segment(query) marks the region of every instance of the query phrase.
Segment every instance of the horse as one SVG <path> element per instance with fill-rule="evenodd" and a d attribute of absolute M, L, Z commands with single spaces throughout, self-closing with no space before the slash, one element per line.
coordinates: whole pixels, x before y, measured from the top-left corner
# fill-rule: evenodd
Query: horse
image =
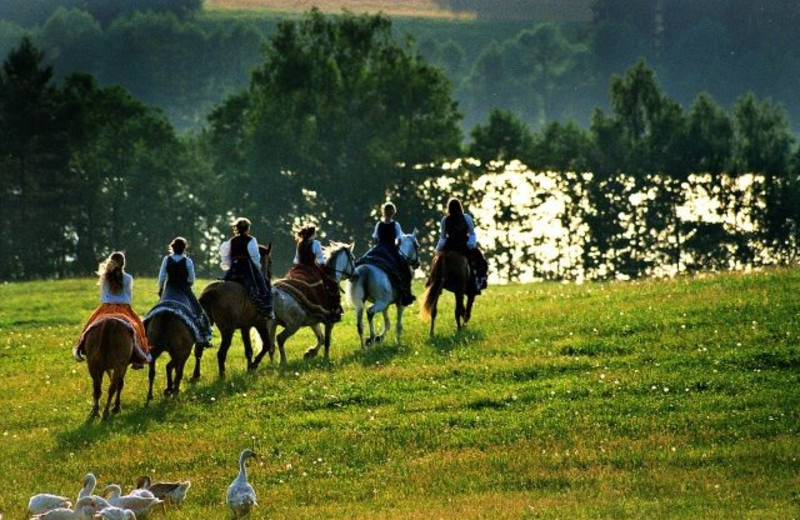
<path fill-rule="evenodd" d="M 180 317 L 173 312 L 161 312 L 152 316 L 146 325 L 146 331 L 151 350 L 152 361 L 149 368 L 149 383 L 147 400 L 153 400 L 153 386 L 156 370 L 156 359 L 164 352 L 168 352 L 171 360 L 167 363 L 166 370 L 167 385 L 163 395 L 177 394 L 180 390 L 180 383 L 183 377 L 184 367 L 192 351 L 192 347 L 195 342 L 193 333 Z M 175 373 L 174 382 L 172 376 L 173 369 Z"/>
<path fill-rule="evenodd" d="M 248 369 L 251 371 L 256 369 L 264 355 L 269 352 L 271 358 L 274 351 L 274 342 L 270 334 L 270 326 L 272 319 L 262 317 L 248 296 L 246 288 L 240 283 L 232 281 L 216 281 L 206 286 L 199 297 L 199 301 L 213 325 L 215 323 L 221 334 L 221 343 L 217 354 L 220 377 L 224 377 L 227 353 L 232 341 L 233 333 L 239 329 L 244 346 Z M 270 280 L 272 265 L 272 244 L 266 246 L 258 245 L 261 258 L 261 270 L 266 280 Z M 253 350 L 249 334 L 250 328 L 256 328 L 261 338 L 263 347 L 257 356 L 253 360 Z M 196 362 L 192 379 L 196 381 L 200 376 L 200 361 L 202 357 L 203 348 L 196 344 L 195 349 Z"/>
<path fill-rule="evenodd" d="M 349 283 L 348 292 L 349 299 L 355 308 L 357 317 L 357 328 L 359 335 L 362 349 L 374 343 L 381 343 L 384 339 L 391 326 L 388 311 L 389 305 L 394 304 L 397 310 L 396 338 L 399 345 L 403 328 L 402 319 L 405 307 L 400 303 L 400 292 L 394 288 L 388 274 L 382 269 L 376 266 L 368 264 L 362 264 L 357 267 L 354 274 Z M 416 237 L 417 233 L 416 229 L 410 234 L 406 234 L 401 237 L 398 248 L 400 255 L 404 257 L 411 267 L 415 269 L 419 267 L 419 244 Z M 367 315 L 370 332 L 369 338 L 364 341 L 363 314 L 366 300 L 374 302 L 367 310 Z M 382 312 L 384 319 L 384 329 L 379 335 L 375 335 L 374 316 Z"/>
<path fill-rule="evenodd" d="M 134 347 L 134 334 L 131 328 L 117 319 L 108 318 L 96 324 L 86 332 L 85 341 L 85 347 L 88 369 L 93 381 L 93 406 L 89 416 L 90 420 L 99 416 L 99 400 L 101 393 L 101 387 L 104 374 L 108 373 L 110 381 L 106 405 L 102 415 L 103 421 L 108 418 L 110 404 L 113 396 L 116 395 L 115 403 L 112 412 L 117 414 L 120 410 L 121 392 L 124 386 L 124 380 Z"/>
<path fill-rule="evenodd" d="M 420 310 L 420 316 L 424 319 L 431 318 L 430 336 L 434 335 L 435 320 L 437 315 L 437 304 L 442 291 L 446 289 L 454 293 L 455 297 L 455 317 L 458 331 L 469 322 L 475 297 L 473 292 L 468 290 L 468 286 L 471 282 L 471 271 L 467 257 L 456 251 L 442 251 L 434 257 L 426 291 L 423 295 L 423 304 Z M 465 309 L 463 298 L 467 294 L 467 304 Z"/>
<path fill-rule="evenodd" d="M 284 347 L 286 340 L 297 332 L 301 327 L 308 326 L 312 328 L 317 340 L 316 345 L 307 349 L 304 355 L 304 359 L 314 358 L 318 353 L 320 349 L 324 344 L 324 358 L 328 360 L 333 322 L 324 322 L 324 334 L 321 328 L 322 320 L 317 316 L 310 314 L 290 292 L 288 287 L 282 285 L 280 279 L 273 285 L 273 305 L 276 318 L 272 325 L 271 332 L 271 337 L 276 338 L 280 354 L 280 365 L 286 365 L 287 361 Z M 349 279 L 355 270 L 355 262 L 352 251 L 352 245 L 333 242 L 326 250 L 327 260 L 324 267 L 328 275 L 335 279 L 338 285 L 343 279 Z M 283 330 L 275 336 L 276 329 L 279 324 L 283 326 Z"/>

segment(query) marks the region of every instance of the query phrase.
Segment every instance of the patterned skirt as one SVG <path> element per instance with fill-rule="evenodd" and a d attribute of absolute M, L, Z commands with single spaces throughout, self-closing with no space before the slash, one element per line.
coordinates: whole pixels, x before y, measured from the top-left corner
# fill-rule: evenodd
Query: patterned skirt
<path fill-rule="evenodd" d="M 139 358 L 142 362 L 150 363 L 149 346 L 144 325 L 141 319 L 135 312 L 129 304 L 118 304 L 102 303 L 96 309 L 89 318 L 81 334 L 77 349 L 82 355 L 82 349 L 84 342 L 86 333 L 99 323 L 107 319 L 116 319 L 124 322 L 131 328 L 134 334 L 134 355 Z"/>

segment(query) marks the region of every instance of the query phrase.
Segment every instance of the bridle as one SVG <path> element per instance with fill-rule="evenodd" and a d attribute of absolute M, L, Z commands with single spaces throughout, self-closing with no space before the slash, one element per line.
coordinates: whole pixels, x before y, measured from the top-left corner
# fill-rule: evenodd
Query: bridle
<path fill-rule="evenodd" d="M 331 256 L 331 264 L 328 269 L 335 274 L 341 275 L 341 279 L 351 279 L 355 271 L 355 265 L 354 260 L 347 247 L 343 247 L 335 251 Z M 336 269 L 336 262 L 334 259 L 338 254 L 345 254 L 347 259 L 347 266 L 343 269 Z"/>
<path fill-rule="evenodd" d="M 405 254 L 401 248 L 397 249 L 398 253 L 404 258 L 409 265 L 415 269 L 419 268 L 420 264 L 419 259 L 419 254 L 418 252 L 419 248 L 419 244 L 417 240 L 411 235 L 406 235 L 407 237 L 411 237 L 413 241 L 412 243 L 414 252 L 413 259 L 408 255 Z"/>

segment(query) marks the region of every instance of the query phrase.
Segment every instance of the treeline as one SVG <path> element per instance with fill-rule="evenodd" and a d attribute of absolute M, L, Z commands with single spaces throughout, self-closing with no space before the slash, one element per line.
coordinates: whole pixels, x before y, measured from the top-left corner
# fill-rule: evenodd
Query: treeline
<path fill-rule="evenodd" d="M 708 92 L 727 110 L 744 91 L 781 103 L 796 125 L 800 120 L 800 98 L 794 94 L 800 78 L 800 5 L 786 0 L 660 0 L 646 3 L 638 0 L 575 0 L 568 3 L 545 0 L 505 2 L 482 0 L 447 0 L 449 6 L 479 13 L 477 21 L 395 20 L 395 37 L 401 45 L 408 34 L 413 37 L 416 51 L 444 71 L 454 87 L 454 96 L 464 116 L 461 127 L 466 133 L 495 108 L 511 111 L 539 132 L 551 121 L 577 121 L 585 128 L 595 107 L 608 107 L 607 84 L 611 74 L 621 74 L 641 57 L 654 69 L 665 92 L 687 109 L 700 91 Z M 143 102 L 160 107 L 180 132 L 199 131 L 212 108 L 248 85 L 250 72 L 260 61 L 260 46 L 276 33 L 279 18 L 269 15 L 244 19 L 199 11 L 199 0 L 164 2 L 160 0 L 31 0 L 31 2 L 6 2 L 0 10 L 0 52 L 5 56 L 24 34 L 31 37 L 61 78 L 75 71 L 93 74 L 101 85 L 121 85 Z"/>
<path fill-rule="evenodd" d="M 540 242 L 519 243 L 539 225 L 524 214 L 548 208 L 558 190 L 564 257 L 536 274 L 545 278 L 640 276 L 668 264 L 675 270 L 736 267 L 791 261 L 798 251 L 800 155 L 783 107 L 749 93 L 738 98 L 729 112 L 707 94 L 698 95 L 687 110 L 661 90 L 654 71 L 642 61 L 611 80 L 608 108 L 596 108 L 586 128 L 574 122 L 549 122 L 539 131 L 509 110 L 494 110 L 486 120 L 473 127 L 466 143 L 459 126 L 462 116 L 446 76 L 397 37 L 389 20 L 381 16 L 325 16 L 314 10 L 299 19 L 279 23 L 247 85 L 215 106 L 201 132 L 181 136 L 162 113 L 119 87 L 103 87 L 92 75 L 73 73 L 60 80 L 42 52 L 26 37 L 7 55 L 0 78 L 0 280 L 89 274 L 111 249 L 126 249 L 133 269 L 153 274 L 169 240 L 177 234 L 188 237 L 198 267 L 208 274 L 217 272 L 216 248 L 234 216 L 250 216 L 258 239 L 277 242 L 277 273 L 293 256 L 291 229 L 303 222 L 317 222 L 327 239 L 354 240 L 363 252 L 380 204 L 389 197 L 400 205 L 398 217 L 406 228 L 420 227 L 427 252 L 435 241 L 435 225 L 448 194 L 461 194 L 475 214 L 489 196 L 496 201 L 479 225 L 493 238 L 487 244 L 494 269 L 516 277 L 514 266 L 541 262 Z M 507 174 L 496 174 L 518 159 L 535 171 L 550 172 L 532 185 L 528 199 L 519 199 Z M 701 191 L 710 202 L 703 212 L 686 216 Z"/>

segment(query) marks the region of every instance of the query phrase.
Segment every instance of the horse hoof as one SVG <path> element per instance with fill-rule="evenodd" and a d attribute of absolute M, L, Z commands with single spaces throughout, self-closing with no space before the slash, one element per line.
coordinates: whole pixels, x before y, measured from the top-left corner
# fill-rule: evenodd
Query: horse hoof
<path fill-rule="evenodd" d="M 172 390 L 168 388 L 164 390 L 163 394 L 164 396 L 168 396 L 172 394 Z"/>
<path fill-rule="evenodd" d="M 382 334 L 381 336 L 377 336 L 375 339 L 375 343 L 380 344 L 382 344 L 385 338 Z"/>
<path fill-rule="evenodd" d="M 312 349 L 307 350 L 304 354 L 304 359 L 312 359 L 316 357 L 317 353 L 317 351 L 312 348 Z"/>

